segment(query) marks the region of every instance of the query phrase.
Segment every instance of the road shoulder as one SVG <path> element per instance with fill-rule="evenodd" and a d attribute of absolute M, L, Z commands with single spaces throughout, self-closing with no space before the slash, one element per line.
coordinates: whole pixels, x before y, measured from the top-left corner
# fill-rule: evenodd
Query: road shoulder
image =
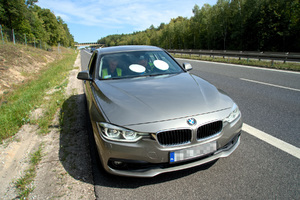
<path fill-rule="evenodd" d="M 86 124 L 85 99 L 82 86 L 82 82 L 77 80 L 76 76 L 80 69 L 80 54 L 79 54 L 68 77 L 69 81 L 65 91 L 66 98 L 62 109 L 57 110 L 53 121 L 49 128 L 50 132 L 46 135 L 38 134 L 38 126 L 29 124 L 23 125 L 19 132 L 15 135 L 13 141 L 8 141 L 0 146 L 1 153 L 0 156 L 0 180 L 1 184 L 0 195 L 0 199 L 12 199 L 19 198 L 14 183 L 18 179 L 22 176 L 28 167 L 29 163 L 29 158 L 41 145 L 42 149 L 42 159 L 37 166 L 36 175 L 31 185 L 33 191 L 29 194 L 28 199 L 95 199 L 94 187 L 91 162 L 89 145 Z M 40 107 L 34 113 L 35 117 L 41 117 L 43 112 Z"/>

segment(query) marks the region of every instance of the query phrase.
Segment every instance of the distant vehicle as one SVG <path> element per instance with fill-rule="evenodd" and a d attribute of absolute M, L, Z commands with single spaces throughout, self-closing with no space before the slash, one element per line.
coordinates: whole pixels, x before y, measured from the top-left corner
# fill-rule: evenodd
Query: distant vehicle
<path fill-rule="evenodd" d="M 77 78 L 84 81 L 88 108 L 96 144 L 102 165 L 107 172 L 117 175 L 139 177 L 152 177 L 162 173 L 190 168 L 228 156 L 239 146 L 242 123 L 241 114 L 237 105 L 231 98 L 206 81 L 187 72 L 193 68 L 189 63 L 185 63 L 181 67 L 177 62 L 167 51 L 154 46 L 121 46 L 96 49 L 92 55 L 88 66 L 88 70 L 79 72 Z"/>
<path fill-rule="evenodd" d="M 90 52 L 93 53 L 93 52 L 96 48 L 95 47 L 91 47 Z"/>

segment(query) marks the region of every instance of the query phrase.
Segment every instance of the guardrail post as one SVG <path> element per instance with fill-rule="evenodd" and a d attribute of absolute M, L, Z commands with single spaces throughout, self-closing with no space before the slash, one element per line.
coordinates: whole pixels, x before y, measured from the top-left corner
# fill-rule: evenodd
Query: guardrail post
<path fill-rule="evenodd" d="M 3 36 L 2 25 L 0 25 L 1 32 L 2 40 L 3 44 L 5 44 Z"/>
<path fill-rule="evenodd" d="M 14 29 L 12 29 L 12 32 L 13 42 L 15 46 L 15 38 Z"/>
<path fill-rule="evenodd" d="M 26 47 L 27 45 L 26 32 L 25 34 L 24 32 L 25 41 Z"/>
<path fill-rule="evenodd" d="M 58 53 L 61 53 L 60 48 L 60 43 L 58 43 Z"/>
<path fill-rule="evenodd" d="M 259 56 L 259 61 L 261 61 L 261 58 Z M 260 52 L 260 54 L 263 54 L 263 52 Z"/>
<path fill-rule="evenodd" d="M 287 52 L 283 63 L 285 64 L 288 56 L 289 52 Z"/>

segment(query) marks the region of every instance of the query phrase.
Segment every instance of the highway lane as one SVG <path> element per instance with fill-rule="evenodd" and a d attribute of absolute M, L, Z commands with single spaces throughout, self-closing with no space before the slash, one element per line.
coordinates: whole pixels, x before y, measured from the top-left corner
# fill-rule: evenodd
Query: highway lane
<path fill-rule="evenodd" d="M 150 179 L 141 179 L 112 176 L 107 174 L 95 164 L 94 167 L 94 174 L 95 192 L 98 199 L 184 199 L 264 199 L 299 199 L 300 195 L 299 170 L 299 159 L 243 131 L 241 144 L 238 148 L 230 157 L 218 160 L 213 166 L 203 166 L 178 172 L 163 174 Z M 275 72 L 258 72 L 245 68 L 235 68 L 229 65 L 223 65 L 212 63 L 189 61 L 195 68 L 190 72 L 196 74 L 202 77 L 228 93 L 238 104 L 242 112 L 245 123 L 294 145 L 299 147 L 299 141 L 297 137 L 299 130 L 299 92 L 260 84 L 239 79 L 241 78 L 271 83 L 277 85 L 281 85 L 292 88 L 299 88 L 298 74 L 294 75 L 279 75 Z M 82 54 L 82 61 L 83 67 L 87 65 L 88 56 Z M 282 130 L 290 129 L 289 134 L 282 135 Z M 287 118 L 280 122 L 280 116 L 272 116 L 273 114 L 282 116 L 281 118 Z M 275 78 L 271 78 L 269 73 L 274 73 Z M 282 114 L 282 110 L 287 111 Z M 275 111 L 269 111 L 275 108 Z"/>
<path fill-rule="evenodd" d="M 300 72 L 290 72 L 278 70 L 272 70 L 266 69 L 223 64 L 188 60 L 179 59 L 180 63 L 189 61 L 195 68 L 190 72 L 207 80 L 227 93 L 236 101 L 240 108 L 243 115 L 243 119 L 245 123 L 250 125 L 273 136 L 300 148 L 300 139 L 299 135 L 300 131 Z"/>

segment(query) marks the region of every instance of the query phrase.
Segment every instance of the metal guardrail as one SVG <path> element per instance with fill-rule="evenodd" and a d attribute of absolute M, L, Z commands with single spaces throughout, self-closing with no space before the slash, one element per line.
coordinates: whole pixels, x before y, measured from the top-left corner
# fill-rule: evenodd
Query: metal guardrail
<path fill-rule="evenodd" d="M 170 53 L 179 54 L 196 55 L 200 55 L 198 56 L 204 55 L 212 57 L 216 56 L 225 58 L 226 57 L 232 57 L 241 59 L 241 58 L 262 60 L 262 59 L 274 61 L 275 60 L 280 60 L 284 62 L 289 61 L 296 62 L 300 62 L 300 53 L 286 52 L 265 52 L 245 51 L 229 51 L 223 50 L 225 51 L 219 50 L 201 50 L 181 49 L 182 50 L 174 49 L 168 49 L 170 50 L 166 50 Z"/>

